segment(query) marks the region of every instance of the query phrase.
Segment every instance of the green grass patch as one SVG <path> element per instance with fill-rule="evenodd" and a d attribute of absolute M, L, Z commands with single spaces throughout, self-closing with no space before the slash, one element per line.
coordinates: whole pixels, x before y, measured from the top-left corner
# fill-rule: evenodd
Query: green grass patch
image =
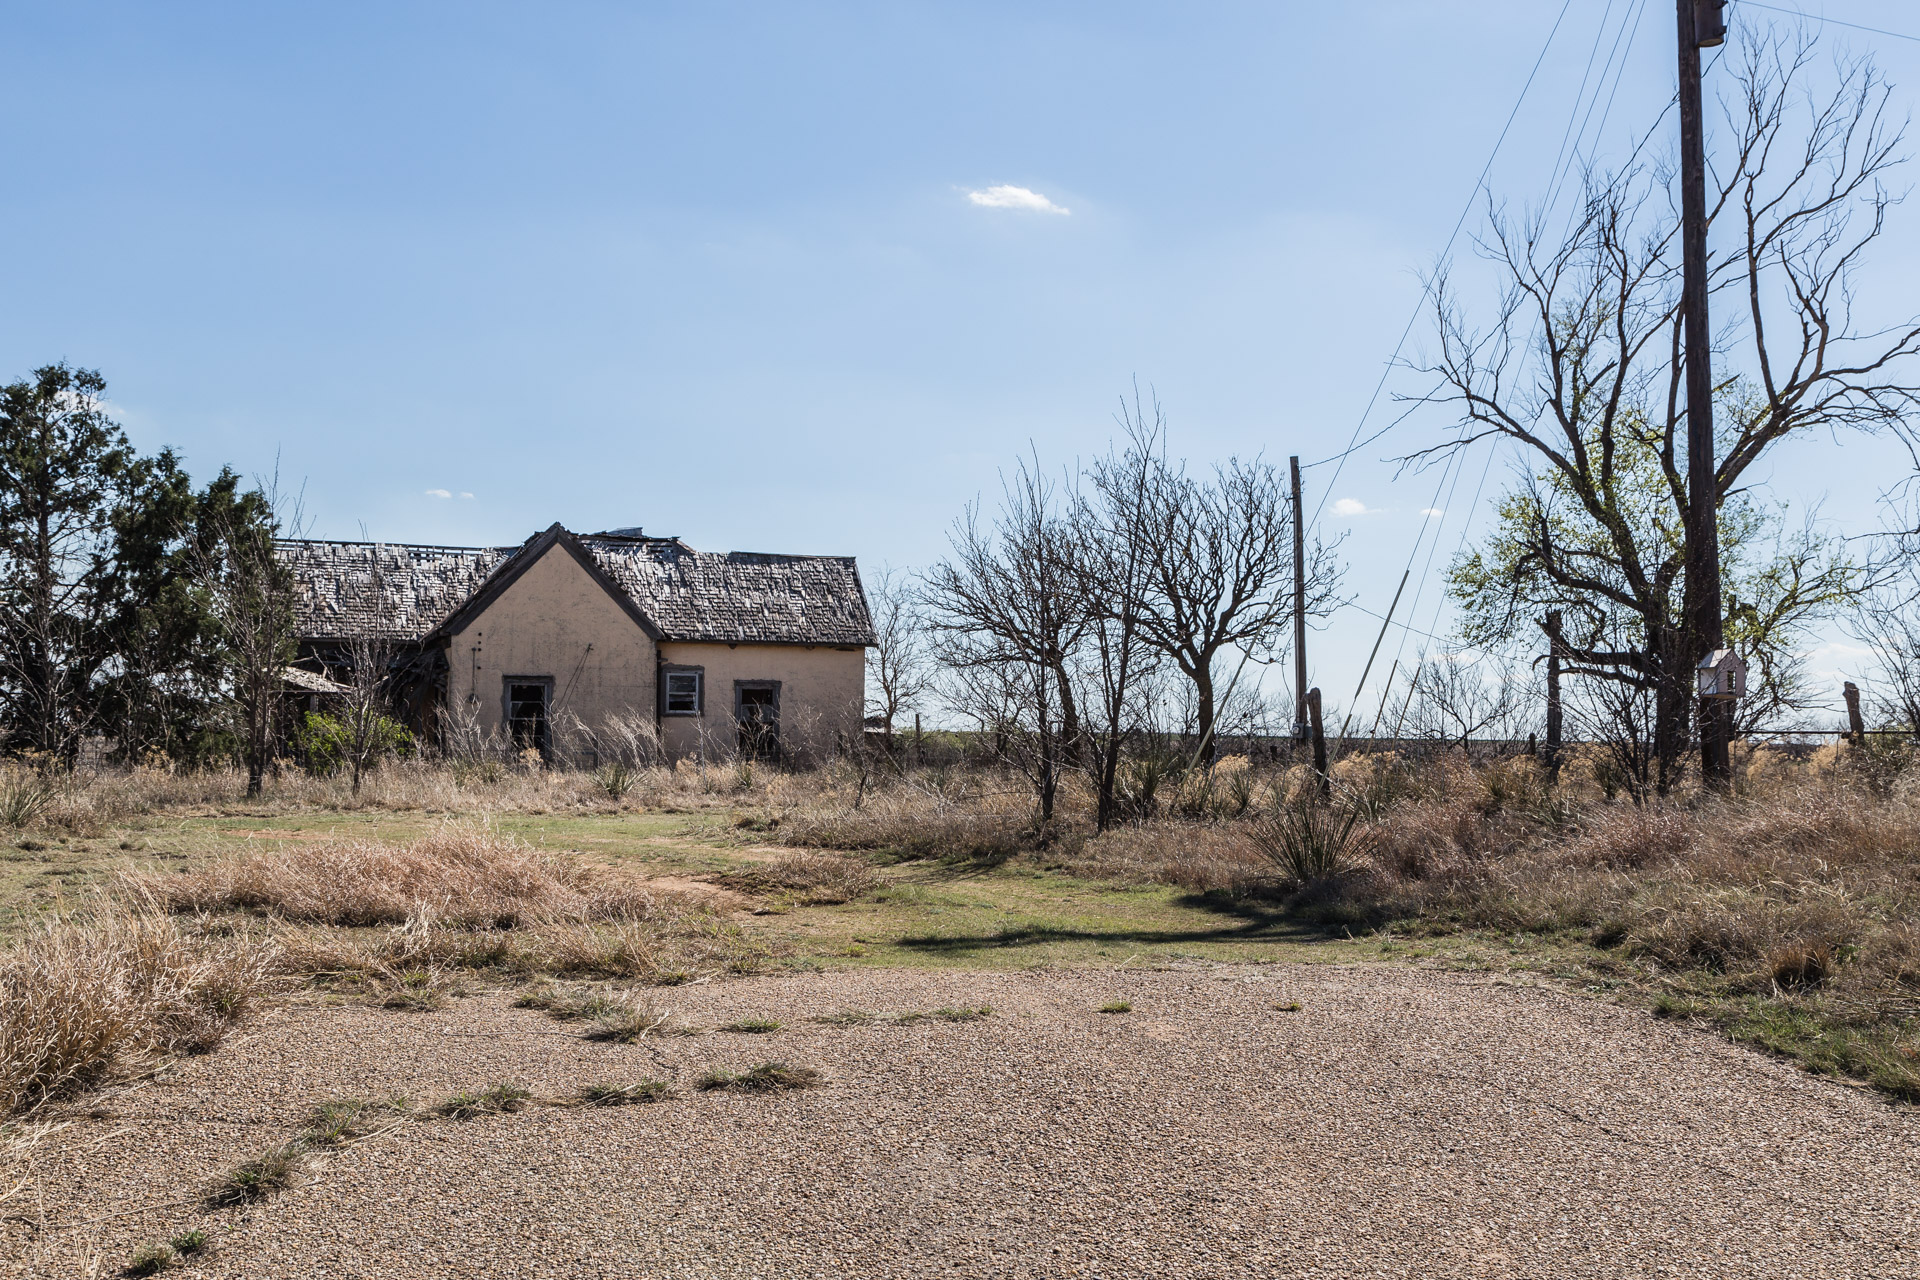
<path fill-rule="evenodd" d="M 434 1105 L 430 1111 L 440 1117 L 453 1120 L 466 1120 L 489 1114 L 511 1113 L 523 1110 L 532 1095 L 525 1087 L 511 1083 L 500 1083 L 478 1091 L 461 1091 Z"/>
<path fill-rule="evenodd" d="M 581 1089 L 578 1098 L 583 1105 L 594 1107 L 607 1107 L 665 1102 L 679 1096 L 678 1091 L 668 1082 L 647 1078 L 630 1084 L 620 1085 L 605 1083 L 589 1084 Z"/>
<path fill-rule="evenodd" d="M 774 1020 L 758 1018 L 743 1018 L 721 1027 L 720 1031 L 741 1034 L 770 1034 L 781 1030 L 783 1024 Z"/>
<path fill-rule="evenodd" d="M 825 1082 L 820 1072 L 811 1068 L 790 1066 L 781 1062 L 768 1062 L 757 1065 L 742 1073 L 733 1073 L 719 1069 L 712 1070 L 701 1077 L 696 1087 L 702 1091 L 723 1091 L 747 1093 L 774 1093 L 821 1087 Z"/>

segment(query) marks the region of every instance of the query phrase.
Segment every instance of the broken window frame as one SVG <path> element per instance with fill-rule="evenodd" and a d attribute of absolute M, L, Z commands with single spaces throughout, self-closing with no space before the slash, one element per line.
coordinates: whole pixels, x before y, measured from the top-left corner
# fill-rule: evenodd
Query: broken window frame
<path fill-rule="evenodd" d="M 704 715 L 704 667 L 699 665 L 663 664 L 660 677 L 660 693 L 662 714 L 666 716 L 695 717 Z M 675 676 L 684 677 L 691 676 L 693 681 L 692 709 L 674 706 L 675 695 L 672 688 Z"/>

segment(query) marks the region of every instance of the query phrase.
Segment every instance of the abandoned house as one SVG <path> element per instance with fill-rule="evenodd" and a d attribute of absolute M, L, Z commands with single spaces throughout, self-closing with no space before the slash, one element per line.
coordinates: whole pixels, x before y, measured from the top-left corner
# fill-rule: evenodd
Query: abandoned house
<path fill-rule="evenodd" d="M 397 715 L 427 741 L 481 745 L 592 766 L 611 750 L 632 750 L 637 739 L 670 758 L 817 758 L 861 734 L 865 648 L 874 641 L 865 597 L 853 558 L 697 551 L 675 538 L 649 536 L 637 527 L 577 536 L 556 523 L 518 547 L 478 548 L 285 539 L 278 550 L 295 583 L 299 668 L 334 681 L 351 682 L 356 664 L 378 672 Z"/>

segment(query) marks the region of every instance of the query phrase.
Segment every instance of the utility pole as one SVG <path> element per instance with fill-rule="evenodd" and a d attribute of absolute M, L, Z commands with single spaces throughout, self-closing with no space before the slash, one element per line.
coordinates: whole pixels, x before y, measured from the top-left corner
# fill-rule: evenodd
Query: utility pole
<path fill-rule="evenodd" d="M 1692 643 L 1684 672 L 1664 671 L 1664 678 L 1684 681 L 1685 697 L 1695 698 L 1693 665 L 1724 644 L 1717 521 L 1717 493 L 1707 269 L 1705 165 L 1700 50 L 1725 42 L 1724 0 L 1677 0 L 1678 42 L 1678 98 L 1681 140 L 1683 295 L 1689 477 L 1685 598 L 1685 632 Z M 1698 698 L 1703 779 L 1710 790 L 1725 791 L 1730 787 L 1731 702 Z"/>
<path fill-rule="evenodd" d="M 1293 634 L 1295 689 L 1295 741 L 1305 742 L 1310 734 L 1307 699 L 1306 627 L 1304 613 L 1305 593 L 1304 534 L 1299 457 L 1291 456 L 1290 461 L 1293 534 Z"/>

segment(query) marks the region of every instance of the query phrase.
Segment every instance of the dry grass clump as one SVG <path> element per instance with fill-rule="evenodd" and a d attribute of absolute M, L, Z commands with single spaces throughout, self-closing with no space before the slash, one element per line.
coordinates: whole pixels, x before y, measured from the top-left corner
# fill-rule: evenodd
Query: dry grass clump
<path fill-rule="evenodd" d="M 775 1020 L 749 1017 L 736 1020 L 719 1028 L 723 1032 L 739 1034 L 772 1034 L 782 1029 L 783 1024 Z"/>
<path fill-rule="evenodd" d="M 165 1053 L 208 1051 L 225 1035 L 269 984 L 272 972 L 272 948 L 243 935 L 217 936 L 193 932 L 148 905 L 100 903 L 88 915 L 47 923 L 0 959 L 0 1118 L 29 1108 L 42 1100 L 94 1085 L 113 1073 Z"/>
<path fill-rule="evenodd" d="M 583 1021 L 590 1024 L 585 1034 L 588 1039 L 631 1043 L 650 1035 L 675 1035 L 698 1034 L 698 1029 L 675 1022 L 672 1012 L 611 992 L 586 988 L 562 989 L 547 987 L 523 993 L 512 1002 L 514 1007 L 537 1009 L 560 1021 Z"/>
<path fill-rule="evenodd" d="M 1257 891 L 1271 882 L 1274 872 L 1246 824 L 1205 823 L 1180 826 L 1177 836 L 1164 825 L 1120 826 L 1089 840 L 1062 856 L 1061 866 L 1069 872 L 1138 883 L 1172 884 L 1195 892 L 1221 891 L 1236 895 Z"/>
<path fill-rule="evenodd" d="M 757 968 L 768 950 L 704 904 L 660 894 L 566 858 L 550 856 L 484 830 L 452 828 L 408 844 L 350 841 L 251 853 L 187 875 L 136 877 L 133 885 L 174 911 L 256 911 L 298 927 L 277 930 L 285 969 L 345 989 L 356 989 L 393 1008 L 431 1009 L 458 990 L 458 975 L 621 977 L 661 984 L 684 982 L 704 973 L 747 973 Z"/>
<path fill-rule="evenodd" d="M 831 853 L 804 851 L 782 856 L 770 862 L 722 877 L 720 882 L 728 887 L 759 894 L 778 893 L 798 903 L 813 905 L 847 903 L 864 897 L 878 886 L 879 878 L 871 864 L 859 859 Z"/>
<path fill-rule="evenodd" d="M 507 981 L 543 977 L 630 979 L 655 985 L 676 985 L 707 975 L 757 972 L 771 951 L 767 945 L 747 936 L 739 926 L 696 904 L 676 904 L 673 909 L 662 907 L 652 919 L 507 930 L 453 927 L 419 916 L 398 927 L 371 934 L 318 927 L 282 931 L 279 935 L 286 970 L 339 990 L 359 993 L 394 1008 L 433 1008 L 447 994 L 458 993 L 463 973 Z"/>
<path fill-rule="evenodd" d="M 165 1243 L 152 1243 L 137 1249 L 122 1274 L 134 1277 L 152 1276 L 186 1260 L 205 1254 L 210 1248 L 209 1238 L 204 1231 L 195 1229 L 180 1233 Z"/>
<path fill-rule="evenodd" d="M 256 910 L 290 921 L 341 926 L 395 925 L 426 916 L 448 925 L 508 929 L 527 924 L 647 918 L 655 909 L 654 897 L 633 885 L 610 879 L 579 862 L 547 855 L 486 829 L 451 826 L 433 835 L 403 844 L 366 840 L 330 842 L 250 853 L 186 875 L 144 877 L 141 884 L 174 911 Z"/>
<path fill-rule="evenodd" d="M 991 1005 L 955 1007 L 945 1006 L 928 1011 L 916 1011 L 897 1014 L 891 1019 L 895 1025 L 906 1026 L 928 1021 L 957 1022 L 969 1022 L 983 1020 L 992 1016 Z"/>
<path fill-rule="evenodd" d="M 807 798 L 785 793 L 776 826 L 784 843 L 810 847 L 873 852 L 900 859 L 921 858 L 960 861 L 1003 861 L 1035 846 L 1038 840 L 1030 788 L 1023 781 L 991 772 L 943 768 L 917 770 L 906 775 L 850 785 L 827 770 Z M 1086 799 L 1074 780 L 1064 781 L 1058 803 L 1063 814 L 1085 809 Z"/>

